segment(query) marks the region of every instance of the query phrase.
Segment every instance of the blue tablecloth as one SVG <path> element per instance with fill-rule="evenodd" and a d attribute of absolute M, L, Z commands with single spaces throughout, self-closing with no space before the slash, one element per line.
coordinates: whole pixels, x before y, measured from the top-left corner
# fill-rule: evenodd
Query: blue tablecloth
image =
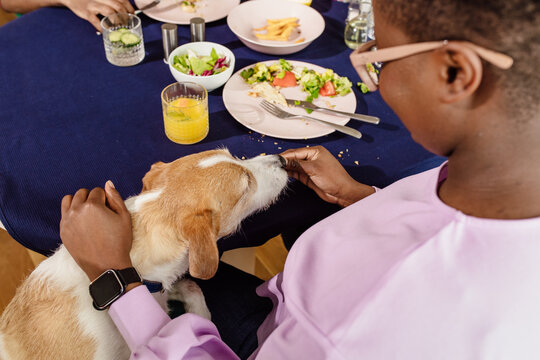
<path fill-rule="evenodd" d="M 354 178 L 365 183 L 383 187 L 404 176 L 438 165 L 443 159 L 429 153 L 413 142 L 407 131 L 377 93 L 363 95 L 356 88 L 357 112 L 379 116 L 383 121 L 377 126 L 352 121 L 349 125 L 361 130 L 364 136 L 359 140 L 337 133 L 315 139 L 300 141 L 275 139 L 252 132 L 235 121 L 225 109 L 219 88 L 209 94 L 210 130 L 208 137 L 196 145 L 182 146 L 167 140 L 163 130 L 160 97 L 160 91 L 174 80 L 163 58 L 160 23 L 142 15 L 146 57 L 140 65 L 125 68 L 113 66 L 106 61 L 102 41 L 89 24 L 64 8 L 45 8 L 26 15 L 0 28 L 0 219 L 12 237 L 26 247 L 47 255 L 59 245 L 60 201 L 65 194 L 71 194 L 82 187 L 91 188 L 102 185 L 110 178 L 124 197 L 136 194 L 141 190 L 141 178 L 155 161 L 170 161 L 187 154 L 225 146 L 236 156 L 252 157 L 262 153 L 278 153 L 286 149 L 321 144 L 337 156 Z M 313 192 L 297 182 L 292 182 L 286 195 L 273 207 L 246 220 L 241 233 L 219 241 L 221 250 L 242 246 L 256 245 L 281 232 L 301 229 L 337 210 L 335 206 L 324 203 Z M 315 0 L 312 6 L 323 14 L 326 24 L 324 34 L 303 51 L 283 58 L 309 62 L 332 69 L 356 83 L 359 79 L 348 59 L 350 51 L 343 42 L 344 21 L 347 11 L 345 4 L 327 0 Z M 206 24 L 206 40 L 224 44 L 235 53 L 237 70 L 254 62 L 276 58 L 247 49 L 232 33 L 224 20 Z M 189 26 L 179 26 L 179 44 L 189 41 Z"/>

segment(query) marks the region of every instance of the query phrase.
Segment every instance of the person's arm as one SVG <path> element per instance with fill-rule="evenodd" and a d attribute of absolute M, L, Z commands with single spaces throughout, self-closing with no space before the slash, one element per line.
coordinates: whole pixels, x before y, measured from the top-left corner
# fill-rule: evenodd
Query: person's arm
<path fill-rule="evenodd" d="M 321 146 L 315 146 L 288 150 L 280 154 L 287 160 L 286 169 L 289 175 L 300 181 L 312 189 L 325 201 L 345 207 L 374 193 L 376 189 L 374 187 L 363 184 L 356 181 L 351 177 L 339 162 L 328 150 Z"/>
<path fill-rule="evenodd" d="M 136 283 L 128 286 L 128 291 L 111 305 L 109 313 L 134 354 L 131 358 L 144 359 L 196 358 L 201 359 L 237 359 L 237 357 L 221 339 L 215 326 L 210 321 L 193 314 L 185 314 L 173 320 L 166 314 L 144 286 Z M 90 191 L 82 188 L 73 195 L 66 195 L 62 200 L 61 209 L 60 236 L 64 245 L 76 262 L 92 281 L 108 269 L 125 269 L 133 266 L 129 255 L 132 244 L 131 216 L 120 195 L 109 180 L 104 189 L 96 188 Z"/>
<path fill-rule="evenodd" d="M 64 6 L 68 8 L 79 17 L 88 21 L 99 31 L 101 31 L 100 25 L 100 21 L 97 15 L 99 14 L 106 16 L 116 13 L 133 13 L 134 9 L 129 0 L 2 0 L 1 4 L 3 9 L 8 12 L 26 13 L 43 7 L 52 6 Z"/>
<path fill-rule="evenodd" d="M 222 341 L 216 327 L 212 322 L 197 315 L 188 313 L 171 320 L 144 286 L 139 286 L 124 295 L 111 306 L 109 313 L 132 352 L 132 358 L 141 359 L 189 359 L 193 358 L 202 359 L 238 359 L 237 355 Z"/>

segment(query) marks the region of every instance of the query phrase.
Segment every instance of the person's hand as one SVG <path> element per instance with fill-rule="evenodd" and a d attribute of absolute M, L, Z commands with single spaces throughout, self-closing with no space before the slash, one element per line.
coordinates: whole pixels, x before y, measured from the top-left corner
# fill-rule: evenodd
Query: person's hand
<path fill-rule="evenodd" d="M 321 146 L 314 146 L 288 150 L 280 154 L 285 158 L 287 162 L 286 169 L 289 175 L 300 181 L 315 191 L 319 197 L 328 202 L 337 204 L 344 207 L 349 205 L 375 192 L 373 187 L 357 182 L 350 176 L 339 162 L 328 150 Z"/>
<path fill-rule="evenodd" d="M 84 189 L 78 190 L 73 196 L 67 195 L 62 199 L 61 208 L 62 216 L 60 224 L 60 236 L 64 245 L 81 268 L 92 282 L 107 269 L 124 269 L 132 266 L 129 254 L 133 242 L 131 223 L 131 217 L 120 195 L 114 187 L 111 181 L 107 181 L 105 189 L 95 188 L 91 191 Z"/>
<path fill-rule="evenodd" d="M 97 15 L 100 14 L 104 16 L 108 16 L 115 13 L 134 13 L 134 9 L 129 0 L 62 0 L 64 5 L 70 9 L 74 13 L 78 16 L 90 22 L 97 30 L 101 32 L 100 20 Z"/>

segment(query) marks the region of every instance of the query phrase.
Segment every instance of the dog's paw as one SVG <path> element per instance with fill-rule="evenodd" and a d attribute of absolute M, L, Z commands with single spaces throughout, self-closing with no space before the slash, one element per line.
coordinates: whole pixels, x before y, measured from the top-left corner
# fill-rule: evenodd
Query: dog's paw
<path fill-rule="evenodd" d="M 211 321 L 211 315 L 206 303 L 201 289 L 194 281 L 187 279 L 180 279 L 174 284 L 169 292 L 169 299 L 180 301 L 184 304 L 185 311 L 187 312 L 196 314 Z"/>

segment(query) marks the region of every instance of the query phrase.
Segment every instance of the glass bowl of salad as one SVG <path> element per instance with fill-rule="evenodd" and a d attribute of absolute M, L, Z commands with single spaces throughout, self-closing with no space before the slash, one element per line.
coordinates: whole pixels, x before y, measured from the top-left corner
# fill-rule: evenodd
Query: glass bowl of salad
<path fill-rule="evenodd" d="M 178 47 L 171 52 L 168 59 L 169 68 L 174 78 L 179 82 L 194 82 L 206 88 L 207 91 L 211 91 L 224 85 L 233 73 L 235 62 L 234 54 L 229 49 L 222 45 L 211 42 L 191 42 Z"/>

